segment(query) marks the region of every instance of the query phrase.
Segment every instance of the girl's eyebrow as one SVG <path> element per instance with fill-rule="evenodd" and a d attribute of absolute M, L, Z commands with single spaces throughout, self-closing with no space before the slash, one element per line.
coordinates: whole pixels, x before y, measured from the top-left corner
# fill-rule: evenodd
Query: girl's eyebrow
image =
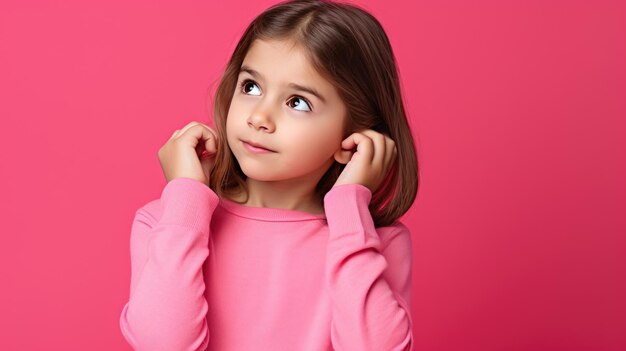
<path fill-rule="evenodd" d="M 293 88 L 296 90 L 303 91 L 311 94 L 315 96 L 323 102 L 326 103 L 326 99 L 314 88 L 301 85 L 294 83 L 289 83 L 287 87 Z M 245 65 L 242 65 L 239 73 L 243 72 L 247 72 L 255 78 L 263 80 L 263 76 L 255 70 Z"/>

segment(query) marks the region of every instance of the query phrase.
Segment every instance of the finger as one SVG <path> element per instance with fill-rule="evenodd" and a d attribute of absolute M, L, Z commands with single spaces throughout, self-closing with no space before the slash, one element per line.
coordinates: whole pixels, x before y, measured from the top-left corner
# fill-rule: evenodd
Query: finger
<path fill-rule="evenodd" d="M 212 157 L 216 155 L 217 151 L 217 140 L 216 133 L 211 129 L 207 127 L 207 128 L 212 135 L 212 137 L 208 139 L 204 142 L 204 147 L 206 151 L 207 152 L 203 153 L 203 158 Z"/>
<path fill-rule="evenodd" d="M 176 129 L 178 130 L 175 130 L 171 136 L 168 140 L 168 141 L 173 139 L 176 138 L 179 133 L 180 129 Z"/>
<path fill-rule="evenodd" d="M 386 143 L 385 135 L 373 130 L 369 129 L 363 132 L 363 133 L 371 138 L 373 142 L 374 148 L 372 162 L 374 164 L 381 168 L 384 167 L 384 163 L 386 155 Z"/>
<path fill-rule="evenodd" d="M 201 126 L 207 129 L 212 136 L 208 138 L 202 142 L 198 142 L 196 146 L 196 151 L 200 158 L 203 159 L 210 158 L 216 156 L 217 148 L 217 143 L 218 139 L 217 134 L 212 128 L 207 125 L 203 123 L 198 122 L 197 125 Z"/>
<path fill-rule="evenodd" d="M 192 121 L 180 129 L 180 131 L 177 136 L 177 138 L 179 137 L 192 127 L 199 124 L 197 121 Z"/>
<path fill-rule="evenodd" d="M 199 125 L 204 127 L 210 131 L 213 135 L 213 140 L 217 140 L 217 136 L 218 136 L 217 132 L 215 131 L 208 125 L 200 122 L 195 121 L 191 123 L 195 123 L 194 125 Z M 193 126 L 193 125 L 191 126 L 192 128 Z"/>
<path fill-rule="evenodd" d="M 196 121 L 192 121 L 179 130 L 175 137 L 177 138 L 182 136 L 182 134 L 183 134 L 191 128 L 195 127 L 196 126 L 202 126 L 210 130 L 213 134 L 216 139 L 217 133 L 212 130 L 208 125 Z"/>
<path fill-rule="evenodd" d="M 191 126 L 185 131 L 180 133 L 177 139 L 183 141 L 188 142 L 190 146 L 196 147 L 200 146 L 201 149 L 207 140 L 215 138 L 214 134 L 210 131 L 210 129 L 200 124 L 196 124 Z M 198 149 L 195 150 L 198 151 Z"/>
<path fill-rule="evenodd" d="M 373 157 L 373 141 L 367 136 L 361 133 L 356 132 L 352 134 L 342 142 L 342 148 L 350 150 L 356 147 L 355 153 L 357 153 L 367 162 L 371 164 Z"/>
<path fill-rule="evenodd" d="M 178 138 L 180 135 L 190 127 L 194 125 L 194 123 L 198 123 L 194 121 L 192 122 L 191 122 L 181 128 L 174 131 L 174 132 L 168 140 L 168 141 L 174 139 Z"/>

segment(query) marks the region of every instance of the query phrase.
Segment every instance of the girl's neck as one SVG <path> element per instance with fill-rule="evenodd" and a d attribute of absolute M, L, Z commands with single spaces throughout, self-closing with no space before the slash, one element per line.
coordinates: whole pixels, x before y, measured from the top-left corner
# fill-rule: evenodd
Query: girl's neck
<path fill-rule="evenodd" d="M 246 180 L 248 192 L 247 199 L 244 189 L 239 189 L 228 197 L 229 200 L 253 207 L 264 207 L 300 211 L 315 214 L 324 214 L 323 201 L 315 191 L 314 186 L 313 188 L 288 184 L 284 182 L 267 182 L 248 179 Z"/>

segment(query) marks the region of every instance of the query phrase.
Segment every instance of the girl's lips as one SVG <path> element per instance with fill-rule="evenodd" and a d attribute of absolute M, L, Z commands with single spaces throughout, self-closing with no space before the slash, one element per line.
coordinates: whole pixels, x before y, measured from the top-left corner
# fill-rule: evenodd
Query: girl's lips
<path fill-rule="evenodd" d="M 242 140 L 242 142 L 246 148 L 247 149 L 252 152 L 255 153 L 259 154 L 262 153 L 274 153 L 274 151 L 260 147 L 257 147 L 250 144 L 245 141 Z"/>

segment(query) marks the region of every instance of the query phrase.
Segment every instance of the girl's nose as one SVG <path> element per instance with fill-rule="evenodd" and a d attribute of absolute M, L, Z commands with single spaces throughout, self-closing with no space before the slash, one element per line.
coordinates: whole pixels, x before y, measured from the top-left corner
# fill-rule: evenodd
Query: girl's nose
<path fill-rule="evenodd" d="M 248 121 L 247 119 L 248 126 L 252 127 L 258 130 L 263 128 L 267 132 L 273 132 L 275 127 L 274 123 L 273 123 L 272 119 L 267 112 L 263 112 L 256 110 L 253 114 L 249 116 Z"/>

